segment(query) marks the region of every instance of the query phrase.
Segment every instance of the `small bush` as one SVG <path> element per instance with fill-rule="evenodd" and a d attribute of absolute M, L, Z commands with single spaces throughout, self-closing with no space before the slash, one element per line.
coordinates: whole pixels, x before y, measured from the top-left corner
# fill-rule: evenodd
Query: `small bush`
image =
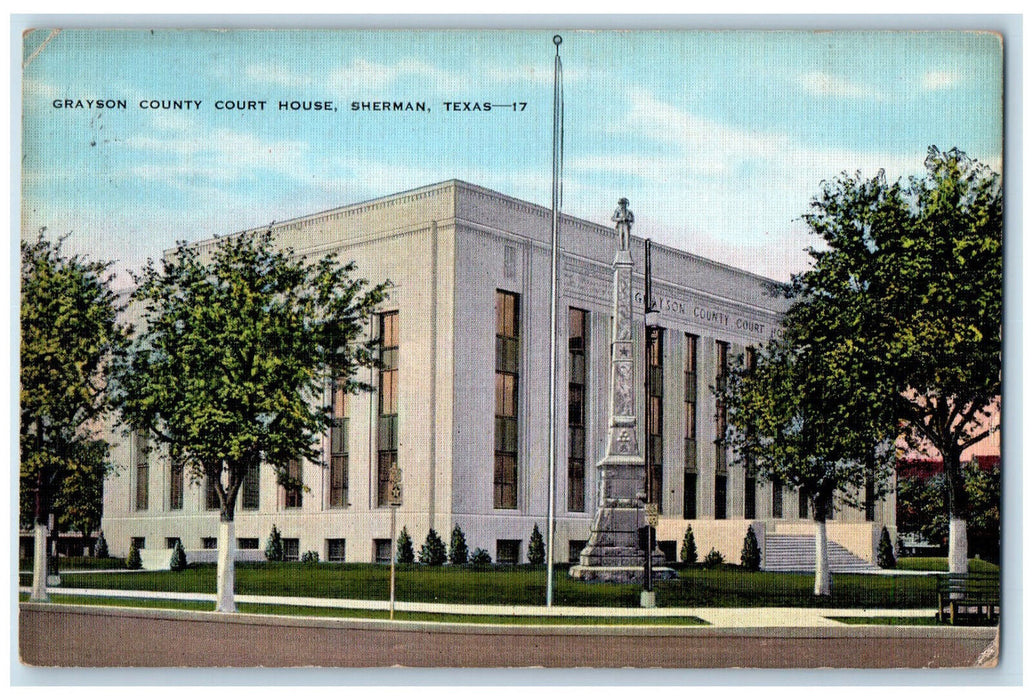
<path fill-rule="evenodd" d="M 448 560 L 451 565 L 462 565 L 467 563 L 469 554 L 463 531 L 457 523 L 453 528 L 448 555 Z"/>
<path fill-rule="evenodd" d="M 104 536 L 103 531 L 101 531 L 95 546 L 95 558 L 107 558 L 110 556 L 108 546 Z"/>
<path fill-rule="evenodd" d="M 749 571 L 759 571 L 761 562 L 761 553 L 758 541 L 751 524 L 746 533 L 741 553 L 741 564 L 743 568 Z"/>
<path fill-rule="evenodd" d="M 483 566 L 492 564 L 492 559 L 489 553 L 485 550 L 481 548 L 476 548 L 473 552 L 470 558 L 469 563 L 473 565 Z"/>
<path fill-rule="evenodd" d="M 718 552 L 715 548 L 711 548 L 710 552 L 705 556 L 703 563 L 705 567 L 710 568 L 716 567 L 724 563 L 724 559 L 720 552 Z"/>
<path fill-rule="evenodd" d="M 132 570 L 138 570 L 142 568 L 142 562 L 139 550 L 135 542 L 132 541 L 126 561 L 126 568 Z"/>
<path fill-rule="evenodd" d="M 436 531 L 432 527 L 427 536 L 426 541 L 422 547 L 419 557 L 420 564 L 434 566 L 439 566 L 444 564 L 447 560 L 447 554 L 445 545 Z"/>
<path fill-rule="evenodd" d="M 884 525 L 881 532 L 877 555 L 877 563 L 880 568 L 887 569 L 892 569 L 896 567 L 896 559 L 892 542 L 887 529 Z"/>
<path fill-rule="evenodd" d="M 531 565 L 541 565 L 545 563 L 546 555 L 545 546 L 542 535 L 538 527 L 537 523 L 534 523 L 533 530 L 530 539 L 528 549 L 528 560 Z"/>
<path fill-rule="evenodd" d="M 310 551 L 305 552 L 301 555 L 300 562 L 306 564 L 311 564 L 318 563 L 320 560 L 319 554 L 315 551 Z"/>
<path fill-rule="evenodd" d="M 691 526 L 688 526 L 683 539 L 680 554 L 682 562 L 689 564 L 695 564 L 698 560 L 698 555 L 693 532 Z"/>
<path fill-rule="evenodd" d="M 177 539 L 170 561 L 170 569 L 173 571 L 181 571 L 187 568 L 187 561 L 185 551 L 180 541 Z"/>
<path fill-rule="evenodd" d="M 397 563 L 406 564 L 412 564 L 415 560 L 415 555 L 413 547 L 413 542 L 404 525 L 397 538 L 396 555 L 396 559 Z"/>
<path fill-rule="evenodd" d="M 282 540 L 280 533 L 274 523 L 269 538 L 266 543 L 264 552 L 265 556 L 268 561 L 284 561 L 284 552 Z"/>

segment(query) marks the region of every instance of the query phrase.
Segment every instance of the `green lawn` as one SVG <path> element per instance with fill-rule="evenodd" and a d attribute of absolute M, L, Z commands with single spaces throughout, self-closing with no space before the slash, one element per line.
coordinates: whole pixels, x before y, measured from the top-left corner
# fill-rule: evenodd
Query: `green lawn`
<path fill-rule="evenodd" d="M 656 582 L 657 601 L 660 606 L 756 607 L 760 606 L 821 607 L 927 608 L 936 606 L 936 584 L 935 577 L 834 574 L 831 598 L 823 599 L 813 597 L 813 574 L 751 573 L 731 565 L 715 569 L 687 568 L 680 570 L 676 580 Z M 525 566 L 480 569 L 407 565 L 397 567 L 397 600 L 448 603 L 541 605 L 545 599 L 545 568 Z M 389 566 L 358 564 L 240 563 L 236 570 L 236 592 L 249 594 L 385 600 L 388 596 Z M 194 565 L 182 572 L 145 572 L 62 574 L 62 587 L 215 593 L 215 565 Z M 569 579 L 565 566 L 556 568 L 554 582 L 554 605 L 639 607 L 640 586 L 585 583 Z M 22 585 L 29 585 L 28 577 L 22 577 Z"/>
<path fill-rule="evenodd" d="M 904 557 L 897 560 L 897 568 L 903 570 L 935 571 L 946 572 L 948 568 L 947 557 Z M 969 572 L 974 573 L 999 573 L 1000 569 L 998 565 L 978 559 L 969 559 Z"/>
<path fill-rule="evenodd" d="M 525 615 L 510 616 L 492 615 L 473 615 L 396 611 L 394 619 L 400 621 L 441 622 L 485 624 L 548 625 L 694 626 L 708 625 L 704 620 L 693 616 L 660 616 L 638 617 L 587 616 Z M 52 603 L 155 609 L 189 610 L 211 612 L 214 603 L 201 601 L 182 601 L 67 595 L 51 593 Z M 388 620 L 390 614 L 385 610 L 374 610 L 240 603 L 237 609 L 243 613 L 296 616 Z M 26 602 L 29 596 L 22 594 L 19 599 Z"/>

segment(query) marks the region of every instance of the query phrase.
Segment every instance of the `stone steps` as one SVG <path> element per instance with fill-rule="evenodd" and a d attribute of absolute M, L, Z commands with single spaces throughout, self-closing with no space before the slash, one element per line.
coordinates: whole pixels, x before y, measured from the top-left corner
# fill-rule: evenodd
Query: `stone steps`
<path fill-rule="evenodd" d="M 765 543 L 765 571 L 788 572 L 815 572 L 815 562 L 814 539 L 813 535 L 767 535 Z M 877 573 L 879 568 L 855 555 L 834 541 L 829 540 L 828 549 L 830 570 L 834 573 Z"/>

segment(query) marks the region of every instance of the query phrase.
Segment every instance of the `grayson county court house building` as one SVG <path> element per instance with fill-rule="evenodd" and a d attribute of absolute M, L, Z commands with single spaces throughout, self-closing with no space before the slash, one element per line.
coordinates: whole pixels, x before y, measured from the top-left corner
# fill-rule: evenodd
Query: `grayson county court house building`
<path fill-rule="evenodd" d="M 334 254 L 357 263 L 357 275 L 394 284 L 370 332 L 381 339 L 383 368 L 363 371 L 376 392 L 349 396 L 327 391 L 336 425 L 322 440 L 323 462 L 294 464 L 308 490 L 288 490 L 277 485 L 271 470 L 262 470 L 242 488 L 235 516 L 239 560 L 259 559 L 273 524 L 281 531 L 289 558 L 311 550 L 330 561 L 387 562 L 391 556 L 388 470 L 396 464 L 402 472 L 403 503 L 397 513 L 398 529 L 405 525 L 418 548 L 432 526 L 445 540 L 458 523 L 470 549 L 483 548 L 498 562 L 525 562 L 533 525 L 545 533 L 548 490 L 548 376 L 552 210 L 459 181 L 450 181 L 273 225 L 275 239 L 305 255 Z M 747 526 L 752 523 L 763 547 L 773 535 L 812 535 L 806 502 L 791 490 L 756 480 L 715 440 L 724 418 L 712 391 L 730 364 L 773 336 L 786 302 L 766 292 L 767 279 L 666 246 L 652 247 L 654 290 L 663 329 L 648 400 L 661 515 L 657 540 L 672 560 L 690 522 L 701 557 L 713 548 L 737 563 Z M 575 560 L 587 539 L 598 500 L 597 464 L 606 450 L 614 229 L 563 215 L 557 381 L 556 560 Z M 116 438 L 114 463 L 129 466 L 105 483 L 102 528 L 113 555 L 125 555 L 133 539 L 158 564 L 179 538 L 192 561 L 214 560 L 217 530 L 217 500 L 204 484 L 193 485 L 140 435 Z M 859 558 L 871 563 L 883 524 L 895 535 L 893 496 L 858 510 L 838 510 L 828 527 L 829 538 Z M 636 344 L 642 348 L 643 239 L 633 238 Z M 636 400 L 641 445 L 645 420 L 641 395 Z M 642 387 L 642 359 L 636 359 L 637 386 Z M 216 244 L 211 240 L 195 244 L 203 251 Z"/>

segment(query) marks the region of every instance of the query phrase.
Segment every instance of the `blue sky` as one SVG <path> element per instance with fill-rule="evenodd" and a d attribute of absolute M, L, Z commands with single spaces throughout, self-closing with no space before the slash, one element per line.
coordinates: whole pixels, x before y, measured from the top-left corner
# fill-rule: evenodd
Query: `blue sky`
<path fill-rule="evenodd" d="M 116 261 L 119 269 L 133 269 L 179 240 L 198 240 L 458 177 L 545 206 L 551 201 L 552 35 L 550 31 L 435 32 L 201 31 L 69 30 L 51 36 L 44 30 L 25 35 L 23 56 L 32 59 L 23 72 L 23 235 L 32 236 L 40 227 L 69 236 L 69 249 Z M 639 235 L 779 279 L 803 268 L 810 239 L 799 219 L 822 181 L 846 170 L 896 177 L 920 173 L 927 146 L 958 147 L 1000 171 L 1002 132 L 1001 48 L 996 35 L 952 32 L 564 32 L 565 109 L 564 212 L 606 224 L 619 196 L 629 197 Z M 352 100 L 420 100 L 431 108 L 428 114 L 350 112 Z M 528 102 L 524 112 L 448 113 L 443 101 Z M 53 99 L 125 99 L 126 110 L 55 109 Z M 340 111 L 327 113 L 280 112 L 277 101 L 294 100 L 332 100 Z M 141 110 L 139 100 L 202 100 L 199 110 Z M 229 112 L 212 109 L 216 100 L 268 100 L 264 112 Z"/>

